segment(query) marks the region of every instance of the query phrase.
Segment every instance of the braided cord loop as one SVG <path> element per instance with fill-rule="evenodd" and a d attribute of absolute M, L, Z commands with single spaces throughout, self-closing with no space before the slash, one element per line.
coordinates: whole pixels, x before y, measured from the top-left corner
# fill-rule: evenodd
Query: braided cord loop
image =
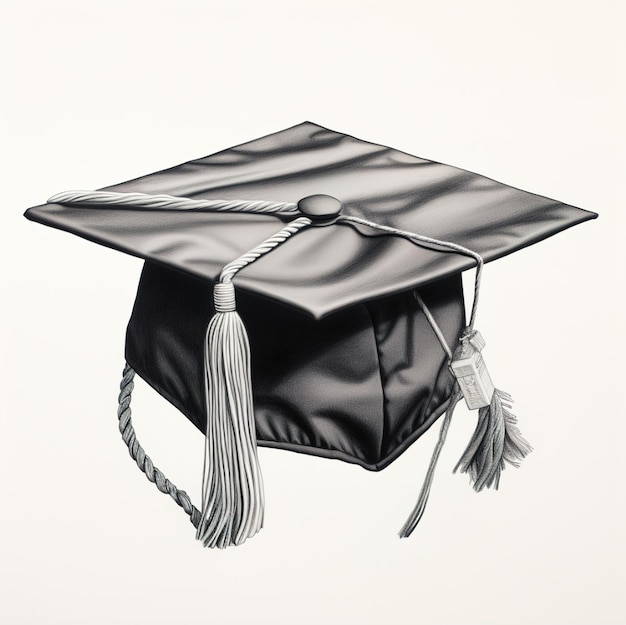
<path fill-rule="evenodd" d="M 282 244 L 293 235 L 312 224 L 312 220 L 307 217 L 299 217 L 288 224 L 274 235 L 270 237 L 254 248 L 233 261 L 225 265 L 220 275 L 219 280 L 220 283 L 228 283 L 240 270 L 249 265 L 265 254 Z"/>
<path fill-rule="evenodd" d="M 126 363 L 123 372 L 123 376 L 120 385 L 120 392 L 118 400 L 118 410 L 119 430 L 131 456 L 139 468 L 146 476 L 149 481 L 155 484 L 159 491 L 170 495 L 175 502 L 180 506 L 190 518 L 191 523 L 197 528 L 199 524 L 201 515 L 199 510 L 193 505 L 187 493 L 177 488 L 159 469 L 154 466 L 153 462 L 138 442 L 132 422 L 132 415 L 130 406 L 132 392 L 134 388 L 134 381 L 135 371 Z"/>
<path fill-rule="evenodd" d="M 121 193 L 105 191 L 65 191 L 54 195 L 47 200 L 48 203 L 54 203 L 85 206 L 109 206 L 126 207 L 149 210 L 177 210 L 227 212 L 235 212 L 269 214 L 277 214 L 287 216 L 300 216 L 296 203 L 263 201 L 194 199 L 174 196 L 165 194 Z"/>

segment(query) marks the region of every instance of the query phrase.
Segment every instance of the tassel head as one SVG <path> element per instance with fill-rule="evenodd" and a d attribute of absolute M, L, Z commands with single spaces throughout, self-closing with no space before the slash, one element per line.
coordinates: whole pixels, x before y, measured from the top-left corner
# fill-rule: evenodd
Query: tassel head
<path fill-rule="evenodd" d="M 219 282 L 215 284 L 213 293 L 214 303 L 214 308 L 216 313 L 236 312 L 236 303 L 234 286 L 232 282 Z"/>
<path fill-rule="evenodd" d="M 450 365 L 451 371 L 456 378 L 468 408 L 472 410 L 481 408 L 490 405 L 495 389 L 488 372 L 481 351 L 486 344 L 479 332 L 474 332 L 461 340 L 461 344 L 457 350 Z"/>

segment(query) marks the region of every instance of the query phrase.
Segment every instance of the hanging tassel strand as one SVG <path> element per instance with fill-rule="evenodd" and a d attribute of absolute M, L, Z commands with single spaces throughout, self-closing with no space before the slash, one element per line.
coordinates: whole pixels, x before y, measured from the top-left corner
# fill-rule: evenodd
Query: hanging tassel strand
<path fill-rule="evenodd" d="M 428 500 L 437 462 L 446 440 L 447 434 L 454 410 L 462 395 L 458 389 L 458 385 L 455 385 L 455 390 L 451 398 L 442 423 L 437 444 L 434 450 L 416 505 L 405 523 L 399 533 L 400 538 L 406 538 L 410 536 L 423 516 Z"/>
<path fill-rule="evenodd" d="M 205 360 L 207 409 L 207 434 L 205 442 L 205 473 L 202 502 L 203 515 L 196 535 L 208 547 L 223 547 L 240 544 L 258 532 L 262 528 L 264 500 L 262 480 L 257 454 L 250 368 L 250 351 L 247 335 L 241 319 L 235 310 L 234 286 L 230 282 L 216 284 L 214 297 L 216 312 L 207 329 Z"/>

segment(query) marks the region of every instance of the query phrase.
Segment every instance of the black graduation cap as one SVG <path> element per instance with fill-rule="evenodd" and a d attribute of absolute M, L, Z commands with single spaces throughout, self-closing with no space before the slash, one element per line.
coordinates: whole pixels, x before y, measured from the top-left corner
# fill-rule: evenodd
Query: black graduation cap
<path fill-rule="evenodd" d="M 123 438 L 143 472 L 187 511 L 204 545 L 222 547 L 240 543 L 260 530 L 263 519 L 263 491 L 255 444 L 352 462 L 379 471 L 396 458 L 446 412 L 442 431 L 419 502 L 400 534 L 410 534 L 424 509 L 436 460 L 455 405 L 462 393 L 469 407 L 480 409 L 476 431 L 457 468 L 470 474 L 475 488 L 496 487 L 505 462 L 516 464 L 531 449 L 517 431 L 508 396 L 494 388 L 482 360 L 483 339 L 473 328 L 482 264 L 525 247 L 597 215 L 593 213 L 511 187 L 467 171 L 417 157 L 306 122 L 219 153 L 94 192 L 65 192 L 26 212 L 27 218 L 146 259 L 126 337 L 126 360 L 118 414 Z M 207 435 L 201 510 L 157 470 L 136 440 L 130 417 L 130 395 L 135 371 Z M 476 290 L 471 317 L 465 320 L 461 271 L 477 268 Z"/>

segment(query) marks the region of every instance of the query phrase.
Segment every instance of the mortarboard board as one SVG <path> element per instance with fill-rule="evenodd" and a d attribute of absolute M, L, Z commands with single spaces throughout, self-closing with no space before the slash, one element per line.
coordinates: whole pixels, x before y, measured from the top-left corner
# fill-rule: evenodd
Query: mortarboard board
<path fill-rule="evenodd" d="M 469 473 L 477 490 L 496 486 L 505 461 L 515 465 L 530 449 L 518 433 L 510 408 L 510 397 L 494 388 L 482 360 L 483 339 L 473 328 L 482 263 L 502 257 L 597 215 L 590 212 L 514 188 L 473 173 L 370 143 L 307 122 L 210 156 L 94 192 L 67 192 L 25 212 L 28 218 L 145 259 L 126 339 L 126 363 L 120 392 L 120 429 L 131 454 L 147 476 L 185 508 L 205 545 L 221 547 L 240 543 L 260 529 L 263 519 L 263 492 L 255 444 L 344 460 L 377 471 L 388 465 L 445 413 L 442 430 L 420 499 L 400 535 L 410 534 L 424 509 L 436 460 L 455 405 L 462 393 L 469 407 L 480 408 L 477 429 L 457 468 Z M 137 441 L 130 417 L 130 395 L 135 371 L 206 434 L 202 505 L 200 511 L 156 469 Z M 476 292 L 469 321 L 465 319 L 461 271 L 477 266 Z"/>

